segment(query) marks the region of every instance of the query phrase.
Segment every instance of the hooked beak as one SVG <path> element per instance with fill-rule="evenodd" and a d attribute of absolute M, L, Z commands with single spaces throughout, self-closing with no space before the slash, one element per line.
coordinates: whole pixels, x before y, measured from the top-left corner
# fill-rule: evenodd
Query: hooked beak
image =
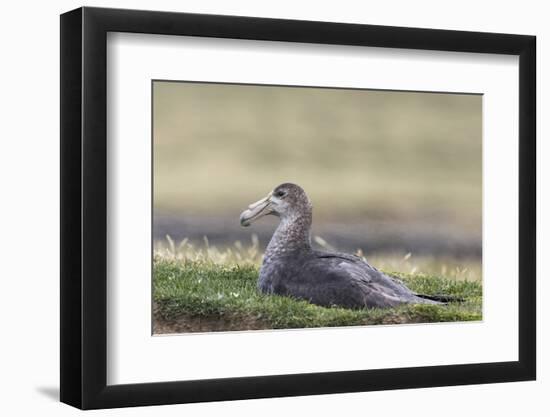
<path fill-rule="evenodd" d="M 270 192 L 266 197 L 248 206 L 248 209 L 242 212 L 240 216 L 240 222 L 243 227 L 250 226 L 250 224 L 261 217 L 272 213 L 271 204 L 271 199 L 272 193 Z"/>

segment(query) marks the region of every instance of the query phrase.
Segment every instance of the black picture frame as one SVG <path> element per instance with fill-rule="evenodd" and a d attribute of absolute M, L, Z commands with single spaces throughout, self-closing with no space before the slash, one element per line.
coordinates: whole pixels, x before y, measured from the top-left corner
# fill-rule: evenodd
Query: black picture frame
<path fill-rule="evenodd" d="M 82 409 L 89 409 L 319 394 L 534 380 L 536 376 L 536 143 L 535 135 L 536 79 L 536 38 L 531 36 L 290 20 L 83 7 L 61 15 L 61 306 L 60 310 L 61 328 L 61 401 Z M 119 385 L 107 385 L 106 305 L 107 186 L 106 38 L 108 32 L 121 32 L 277 41 L 517 55 L 519 61 L 519 361 L 506 362 L 282 375 Z"/>

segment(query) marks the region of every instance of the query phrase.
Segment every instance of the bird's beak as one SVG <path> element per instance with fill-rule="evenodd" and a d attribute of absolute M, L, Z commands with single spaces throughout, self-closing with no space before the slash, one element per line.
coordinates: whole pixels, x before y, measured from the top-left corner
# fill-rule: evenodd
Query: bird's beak
<path fill-rule="evenodd" d="M 243 227 L 246 227 L 259 218 L 272 213 L 271 204 L 271 199 L 272 193 L 270 192 L 266 197 L 248 206 L 248 209 L 242 212 L 240 216 L 240 222 Z"/>

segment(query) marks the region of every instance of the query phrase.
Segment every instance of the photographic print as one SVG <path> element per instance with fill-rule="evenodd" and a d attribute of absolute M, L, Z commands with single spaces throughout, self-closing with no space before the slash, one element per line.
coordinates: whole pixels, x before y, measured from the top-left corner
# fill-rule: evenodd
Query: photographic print
<path fill-rule="evenodd" d="M 61 117 L 60 400 L 82 409 L 219 401 L 534 380 L 536 376 L 536 45 L 535 36 L 247 17 L 84 7 L 61 15 Z"/>
<path fill-rule="evenodd" d="M 482 319 L 482 95 L 473 94 L 234 84 L 155 80 L 153 84 L 153 334 L 419 323 L 478 321 Z"/>

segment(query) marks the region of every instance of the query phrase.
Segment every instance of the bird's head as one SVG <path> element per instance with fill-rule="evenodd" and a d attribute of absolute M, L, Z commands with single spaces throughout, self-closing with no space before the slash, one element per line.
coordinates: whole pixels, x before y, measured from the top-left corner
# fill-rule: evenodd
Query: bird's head
<path fill-rule="evenodd" d="M 298 218 L 305 215 L 310 217 L 312 209 L 311 203 L 305 192 L 300 186 L 290 183 L 283 183 L 274 189 L 264 198 L 248 206 L 248 209 L 242 212 L 240 218 L 241 225 L 246 227 L 261 217 L 268 215 L 274 215 L 284 219 Z"/>

